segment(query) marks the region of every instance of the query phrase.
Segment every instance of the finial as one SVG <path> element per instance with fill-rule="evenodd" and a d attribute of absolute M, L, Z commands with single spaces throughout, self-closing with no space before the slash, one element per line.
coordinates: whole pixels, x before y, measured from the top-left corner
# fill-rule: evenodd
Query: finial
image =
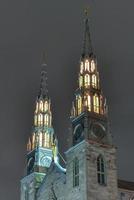
<path fill-rule="evenodd" d="M 46 69 L 47 67 L 46 60 L 46 56 L 45 52 L 43 52 L 41 58 L 41 75 L 40 88 L 39 97 L 43 97 L 41 98 L 47 97 L 48 90 L 47 87 L 47 73 Z"/>
<path fill-rule="evenodd" d="M 89 9 L 87 6 L 85 10 L 84 9 L 85 18 L 84 23 L 85 23 L 84 38 L 83 45 L 82 56 L 88 56 L 93 53 L 92 50 L 91 38 L 90 34 L 89 19 L 88 20 L 89 13 Z"/>

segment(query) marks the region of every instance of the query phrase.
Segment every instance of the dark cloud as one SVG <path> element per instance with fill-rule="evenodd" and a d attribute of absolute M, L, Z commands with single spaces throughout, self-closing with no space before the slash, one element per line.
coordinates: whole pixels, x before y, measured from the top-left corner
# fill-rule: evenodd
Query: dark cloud
<path fill-rule="evenodd" d="M 133 170 L 134 166 L 133 155 L 133 147 L 134 133 L 133 129 L 134 111 L 134 82 L 133 78 L 134 70 L 134 28 L 133 24 L 134 12 L 133 13 L 134 2 L 130 0 L 126 1 L 113 1 L 103 0 L 99 1 L 95 0 L 90 1 L 82 0 L 67 1 L 59 0 L 55 1 L 49 0 L 22 0 L 2 0 L 0 4 L 0 87 L 1 94 L 0 99 L 0 173 L 1 180 L 0 183 L 0 199 L 5 200 L 11 199 L 15 200 L 19 200 L 19 182 L 24 173 L 26 153 L 26 143 L 31 130 L 33 117 L 34 103 L 38 89 L 40 77 L 40 63 L 41 53 L 44 48 L 47 53 L 49 92 L 51 96 L 53 107 L 53 118 L 55 130 L 58 136 L 61 150 L 65 151 L 67 147 L 67 143 L 69 122 L 69 115 L 74 92 L 77 82 L 78 64 L 80 56 L 82 43 L 83 24 L 83 8 L 90 3 L 90 10 L 92 42 L 98 58 L 98 64 L 102 82 L 103 89 L 108 101 L 109 107 L 109 115 L 115 143 L 118 147 L 118 160 L 119 176 L 125 179 L 134 180 Z"/>

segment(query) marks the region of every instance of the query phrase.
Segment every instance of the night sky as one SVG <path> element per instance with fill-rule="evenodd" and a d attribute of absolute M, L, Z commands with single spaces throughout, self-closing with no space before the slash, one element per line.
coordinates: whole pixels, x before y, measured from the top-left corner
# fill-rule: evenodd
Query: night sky
<path fill-rule="evenodd" d="M 77 86 L 77 78 L 79 67 L 79 61 L 81 52 L 83 32 L 83 11 L 86 6 L 90 6 L 91 33 L 93 46 L 98 59 L 98 67 L 100 72 L 103 91 L 107 99 L 109 107 L 109 115 L 112 133 L 114 137 L 115 144 L 118 148 L 118 173 L 120 178 L 130 180 L 134 180 L 134 172 L 133 174 L 134 165 L 134 104 L 134 14 L 133 10 L 134 6 L 134 0 L 129 0 L 125 1 L 119 0 L 73 0 L 69 1 L 61 0 L 53 1 L 55 0 L 1 0 L 0 3 L 0 200 L 19 200 L 20 179 L 24 176 L 25 169 L 26 149 L 26 144 L 31 130 L 36 96 L 39 88 L 41 64 L 41 54 L 45 49 L 48 67 L 48 87 L 52 102 L 53 112 L 53 124 L 59 140 L 61 153 L 67 149 L 67 145 L 69 122 L 69 116 L 74 92 Z"/>

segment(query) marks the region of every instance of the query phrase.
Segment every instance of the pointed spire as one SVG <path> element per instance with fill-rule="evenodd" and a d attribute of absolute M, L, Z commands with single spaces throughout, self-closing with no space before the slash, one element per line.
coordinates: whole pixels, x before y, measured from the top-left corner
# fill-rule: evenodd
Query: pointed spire
<path fill-rule="evenodd" d="M 48 97 L 47 81 L 48 78 L 47 77 L 47 71 L 46 70 L 47 66 L 45 57 L 45 53 L 43 51 L 41 61 L 41 79 L 40 84 L 39 97 L 38 95 L 39 99 L 41 96 L 43 98 Z"/>
<path fill-rule="evenodd" d="M 85 25 L 84 32 L 84 39 L 83 43 L 82 56 L 83 57 L 87 55 L 88 56 L 92 54 L 93 54 L 93 52 L 91 40 L 90 29 L 89 24 L 89 20 L 88 16 L 89 14 L 88 9 L 85 9 L 85 17 L 84 21 Z"/>

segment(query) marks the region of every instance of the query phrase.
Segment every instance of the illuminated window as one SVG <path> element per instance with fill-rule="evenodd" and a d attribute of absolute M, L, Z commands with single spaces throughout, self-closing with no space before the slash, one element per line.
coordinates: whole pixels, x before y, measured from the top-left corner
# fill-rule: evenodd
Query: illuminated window
<path fill-rule="evenodd" d="M 81 75 L 83 72 L 83 62 L 81 62 L 80 71 Z"/>
<path fill-rule="evenodd" d="M 79 87 L 81 88 L 83 85 L 83 77 L 81 76 L 79 76 Z"/>
<path fill-rule="evenodd" d="M 79 162 L 78 158 L 75 158 L 73 162 L 73 187 L 79 186 Z"/>
<path fill-rule="evenodd" d="M 106 185 L 106 179 L 105 168 L 105 164 L 104 160 L 102 156 L 98 156 L 97 161 L 97 171 L 98 183 L 101 185 Z"/>
<path fill-rule="evenodd" d="M 89 71 L 89 61 L 87 59 L 85 62 L 85 72 L 86 70 Z"/>
<path fill-rule="evenodd" d="M 81 96 L 78 96 L 77 103 L 78 101 L 78 115 L 81 113 L 82 109 L 82 100 Z"/>
<path fill-rule="evenodd" d="M 35 145 L 35 133 L 33 133 L 32 138 L 32 149 L 34 149 Z"/>
<path fill-rule="evenodd" d="M 49 133 L 46 132 L 45 135 L 45 147 L 50 147 L 50 144 L 49 146 L 50 142 L 50 137 Z"/>
<path fill-rule="evenodd" d="M 96 93 L 93 98 L 94 112 L 99 113 L 99 99 Z"/>
<path fill-rule="evenodd" d="M 42 132 L 40 132 L 39 135 L 39 146 L 42 147 Z"/>
<path fill-rule="evenodd" d="M 48 126 L 49 122 L 49 118 L 48 114 L 45 114 L 44 121 L 46 126 Z"/>
<path fill-rule="evenodd" d="M 97 79 L 95 74 L 93 74 L 92 77 L 92 86 L 96 88 L 97 86 Z"/>
<path fill-rule="evenodd" d="M 38 120 L 37 115 L 35 115 L 34 118 L 34 125 L 37 126 Z"/>
<path fill-rule="evenodd" d="M 35 113 L 39 112 L 38 111 L 38 102 L 36 102 L 36 108 Z"/>
<path fill-rule="evenodd" d="M 44 115 L 40 114 L 38 116 L 38 125 L 43 125 L 43 116 Z"/>
<path fill-rule="evenodd" d="M 88 103 L 87 107 L 88 105 L 88 110 L 91 111 L 91 96 L 89 94 L 87 97 L 87 105 Z"/>
<path fill-rule="evenodd" d="M 89 74 L 86 74 L 85 77 L 85 87 L 88 87 L 90 84 L 90 78 Z"/>
<path fill-rule="evenodd" d="M 93 59 L 91 62 L 91 71 L 93 72 L 95 69 L 95 64 Z"/>
<path fill-rule="evenodd" d="M 45 101 L 44 106 L 44 111 L 46 112 L 48 109 L 48 103 L 49 102 Z"/>
<path fill-rule="evenodd" d="M 40 101 L 40 111 L 44 112 L 43 111 L 43 103 L 44 102 Z"/>

